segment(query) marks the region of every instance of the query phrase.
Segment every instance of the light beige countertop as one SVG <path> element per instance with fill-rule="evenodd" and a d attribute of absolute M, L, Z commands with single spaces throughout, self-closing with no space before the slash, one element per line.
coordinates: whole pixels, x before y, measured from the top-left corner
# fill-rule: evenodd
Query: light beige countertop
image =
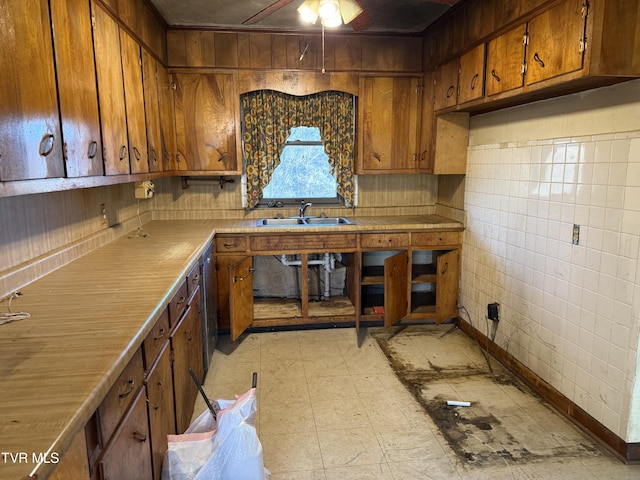
<path fill-rule="evenodd" d="M 145 224 L 144 229 L 148 236 L 122 237 L 92 252 L 21 289 L 23 296 L 11 301 L 11 312 L 27 311 L 32 317 L 0 326 L 0 453 L 0 479 L 19 479 L 35 471 L 44 479 L 56 465 L 34 463 L 33 454 L 62 454 L 78 432 L 82 429 L 139 346 L 191 268 L 195 264 L 214 234 L 214 221 L 158 221 Z M 26 459 L 10 457 L 25 452 Z M 5 301 L 0 308 L 5 313 L 7 305 Z"/>
<path fill-rule="evenodd" d="M 222 234 L 237 233 L 345 232 L 421 230 L 462 230 L 462 224 L 436 215 L 389 217 L 352 217 L 353 225 L 294 228 L 256 226 L 256 220 L 209 220 L 153 221 L 143 226 L 148 236 L 124 236 L 80 258 L 21 289 L 23 295 L 11 302 L 11 312 L 27 311 L 32 317 L 0 326 L 0 480 L 17 480 L 34 472 L 44 479 L 56 465 L 34 462 L 34 456 L 56 454 L 62 456 L 77 433 L 82 429 L 137 349 L 213 236 L 215 231 Z M 0 305 L 0 311 L 7 312 L 7 301 Z M 26 462 L 17 456 L 26 453 Z"/>

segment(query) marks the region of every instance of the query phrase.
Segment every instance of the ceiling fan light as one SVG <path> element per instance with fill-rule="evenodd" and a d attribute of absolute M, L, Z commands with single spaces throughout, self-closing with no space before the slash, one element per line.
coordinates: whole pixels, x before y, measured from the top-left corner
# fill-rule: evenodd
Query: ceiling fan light
<path fill-rule="evenodd" d="M 359 4 L 353 0 L 339 0 L 340 8 L 342 19 L 345 24 L 349 23 L 359 16 L 363 11 Z"/>
<path fill-rule="evenodd" d="M 331 28 L 338 27 L 343 24 L 342 23 L 342 19 L 340 14 L 338 11 L 338 14 L 333 17 L 329 18 L 325 18 L 322 20 L 322 24 L 326 27 Z"/>
<path fill-rule="evenodd" d="M 318 8 L 318 14 L 324 21 L 335 18 L 336 16 L 340 17 L 340 9 L 339 5 L 338 0 L 320 0 Z"/>
<path fill-rule="evenodd" d="M 297 9 L 302 20 L 307 23 L 315 24 L 317 20 L 318 16 L 318 8 L 319 0 L 306 0 Z"/>

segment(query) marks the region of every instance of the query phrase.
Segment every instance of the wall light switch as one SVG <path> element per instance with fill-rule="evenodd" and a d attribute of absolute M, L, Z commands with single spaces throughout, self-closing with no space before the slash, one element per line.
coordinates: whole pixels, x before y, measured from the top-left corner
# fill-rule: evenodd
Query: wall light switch
<path fill-rule="evenodd" d="M 580 229 L 580 225 L 574 224 L 573 227 L 572 244 L 575 245 L 579 245 Z"/>

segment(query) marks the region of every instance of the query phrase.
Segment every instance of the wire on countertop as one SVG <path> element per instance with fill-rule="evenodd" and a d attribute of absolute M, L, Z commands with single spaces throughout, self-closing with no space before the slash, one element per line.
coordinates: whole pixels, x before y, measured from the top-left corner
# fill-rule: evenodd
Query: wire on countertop
<path fill-rule="evenodd" d="M 0 325 L 2 325 L 16 321 L 25 319 L 30 318 L 30 314 L 27 312 L 11 312 L 11 301 L 23 295 L 21 292 L 17 291 L 12 293 L 7 297 L 3 299 L 0 303 L 5 303 L 3 302 L 8 301 L 7 308 L 8 311 L 5 313 L 0 311 Z"/>

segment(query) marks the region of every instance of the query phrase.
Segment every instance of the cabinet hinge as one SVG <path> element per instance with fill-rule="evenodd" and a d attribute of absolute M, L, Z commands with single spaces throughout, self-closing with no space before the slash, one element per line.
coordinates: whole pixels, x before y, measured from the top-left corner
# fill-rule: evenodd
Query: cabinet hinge
<path fill-rule="evenodd" d="M 91 25 L 92 29 L 95 29 L 96 24 L 95 21 L 95 16 L 93 15 L 91 15 Z"/>
<path fill-rule="evenodd" d="M 583 2 L 581 10 L 581 15 L 584 20 L 588 15 L 589 13 L 589 4 L 586 0 L 585 2 Z"/>
<path fill-rule="evenodd" d="M 525 61 L 521 66 L 521 75 L 525 75 L 527 70 L 527 64 Z"/>
<path fill-rule="evenodd" d="M 579 42 L 579 49 L 578 53 L 581 54 L 585 52 L 587 48 L 587 42 L 586 37 L 585 39 L 581 39 Z"/>
<path fill-rule="evenodd" d="M 523 45 L 526 46 L 528 45 L 529 41 L 529 36 L 526 32 L 523 36 Z"/>

